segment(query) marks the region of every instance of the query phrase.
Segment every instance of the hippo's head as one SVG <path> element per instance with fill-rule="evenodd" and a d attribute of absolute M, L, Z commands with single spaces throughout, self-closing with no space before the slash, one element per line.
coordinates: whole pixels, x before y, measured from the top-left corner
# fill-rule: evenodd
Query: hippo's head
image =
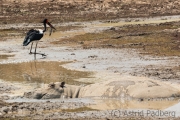
<path fill-rule="evenodd" d="M 79 92 L 81 88 L 79 86 L 71 85 L 66 85 L 65 87 L 65 82 L 54 82 L 56 83 L 51 83 L 46 86 L 47 87 L 41 87 L 43 88 L 36 89 L 31 92 L 28 92 L 24 93 L 24 97 L 28 98 L 41 99 L 47 99 L 62 98 L 77 98 L 79 96 Z"/>
<path fill-rule="evenodd" d="M 59 91 L 59 92 L 63 91 L 63 90 L 65 86 L 65 82 L 60 82 L 52 83 L 54 82 L 50 83 L 49 82 L 48 88 L 50 89 L 54 89 Z"/>
<path fill-rule="evenodd" d="M 52 94 L 56 96 L 57 94 L 57 98 L 64 98 L 65 94 L 64 95 L 65 82 L 57 82 L 53 83 L 49 83 L 48 86 L 47 90 L 49 91 L 48 94 L 46 94 L 43 98 L 48 95 L 52 96 Z"/>

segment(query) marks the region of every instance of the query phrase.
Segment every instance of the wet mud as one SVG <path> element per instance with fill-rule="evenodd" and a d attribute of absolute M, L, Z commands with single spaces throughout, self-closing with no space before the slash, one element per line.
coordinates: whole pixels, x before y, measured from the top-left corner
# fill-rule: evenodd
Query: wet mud
<path fill-rule="evenodd" d="M 33 119 L 103 119 L 119 119 L 120 116 L 114 115 L 114 110 L 140 110 L 144 109 L 149 110 L 161 110 L 175 112 L 176 116 L 162 116 L 166 118 L 177 119 L 180 115 L 180 110 L 175 108 L 179 107 L 179 96 L 173 96 L 166 98 L 161 98 L 159 97 L 143 99 L 143 97 L 134 101 L 132 100 L 111 98 L 111 99 L 105 96 L 99 98 L 89 97 L 87 98 L 46 100 L 42 101 L 34 100 L 23 98 L 23 92 L 37 88 L 43 87 L 44 83 L 57 82 L 64 81 L 69 84 L 82 85 L 86 86 L 86 84 L 104 82 L 111 80 L 115 81 L 108 85 L 117 87 L 121 86 L 126 87 L 141 84 L 145 86 L 138 86 L 138 90 L 142 93 L 142 87 L 148 88 L 145 83 L 151 78 L 160 83 L 165 83 L 174 89 L 179 90 L 179 39 L 179 17 L 174 18 L 167 18 L 173 20 L 165 21 L 160 18 L 156 21 L 154 20 L 146 22 L 139 18 L 141 21 L 132 22 L 126 20 L 122 25 L 121 22 L 112 23 L 113 21 L 74 23 L 75 24 L 79 24 L 80 27 L 64 28 L 61 30 L 59 24 L 59 29 L 53 33 L 51 38 L 49 37 L 47 32 L 43 39 L 39 44 L 38 51 L 48 53 L 47 57 L 42 59 L 41 56 L 37 56 L 37 60 L 34 61 L 34 56 L 28 54 L 30 48 L 21 46 L 24 36 L 20 35 L 4 34 L 4 37 L 2 38 L 0 51 L 3 55 L 0 59 L 0 76 L 1 82 L 0 91 L 1 95 L 0 108 L 0 116 L 4 119 L 12 118 Z M 124 118 L 151 119 L 152 116 L 127 116 Z M 163 84 L 155 84 L 155 82 L 151 82 L 147 84 L 149 88 L 159 87 Z M 146 82 L 141 81 L 136 83 L 135 81 L 140 79 L 140 77 L 145 77 L 142 79 Z M 165 119 L 160 116 L 153 116 L 158 118 Z M 64 23 L 65 26 L 73 23 Z M 117 82 L 117 81 L 124 79 L 121 83 Z M 22 27 L 23 26 L 19 26 L 23 33 Z M 37 25 L 32 24 L 33 28 Z M 13 34 L 15 32 L 10 30 Z M 5 27 L 9 27 L 7 24 Z"/>

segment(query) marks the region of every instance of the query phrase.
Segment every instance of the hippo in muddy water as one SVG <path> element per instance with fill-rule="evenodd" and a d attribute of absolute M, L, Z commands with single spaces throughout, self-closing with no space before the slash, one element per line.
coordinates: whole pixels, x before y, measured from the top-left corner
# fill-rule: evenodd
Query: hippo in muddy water
<path fill-rule="evenodd" d="M 74 98 L 89 97 L 93 97 L 114 98 L 135 98 L 140 99 L 159 98 L 163 98 L 180 97 L 180 91 L 179 87 L 174 86 L 170 84 L 164 82 L 151 79 L 150 78 L 138 77 L 128 76 L 130 77 L 122 77 L 121 79 L 117 80 L 109 80 L 103 81 L 88 85 L 81 87 L 83 86 L 69 85 L 64 83 L 66 82 L 57 82 L 46 85 L 46 87 L 39 88 L 29 92 L 24 92 L 24 97 L 29 98 L 40 99 L 44 99 L 65 98 Z"/>
<path fill-rule="evenodd" d="M 75 98 L 79 97 L 79 92 L 81 87 L 80 86 L 70 85 L 66 84 L 65 86 L 65 82 L 55 82 L 57 83 L 53 83 L 47 84 L 49 85 L 44 87 L 46 88 L 40 88 L 33 91 L 27 92 L 24 93 L 24 97 L 28 98 L 39 99 L 45 99 L 60 98 Z"/>

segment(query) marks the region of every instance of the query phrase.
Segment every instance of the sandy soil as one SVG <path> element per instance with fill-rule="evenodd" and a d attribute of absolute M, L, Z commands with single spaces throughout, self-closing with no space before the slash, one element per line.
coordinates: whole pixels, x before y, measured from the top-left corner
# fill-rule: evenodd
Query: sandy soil
<path fill-rule="evenodd" d="M 89 91 L 89 96 L 85 98 L 58 100 L 46 100 L 42 101 L 32 100 L 22 98 L 23 92 L 26 90 L 31 90 L 38 86 L 32 84 L 16 83 L 11 84 L 2 80 L 0 88 L 1 96 L 1 100 L 8 100 L 8 103 L 1 102 L 0 112 L 0 116 L 4 118 L 9 117 L 15 118 L 17 117 L 41 119 L 71 118 L 78 119 L 115 119 L 123 116 L 114 115 L 114 111 L 123 109 L 122 111 L 126 110 L 131 110 L 135 111 L 139 106 L 135 106 L 139 100 L 140 102 L 139 109 L 148 109 L 141 112 L 145 115 L 140 116 L 140 114 L 133 116 L 125 116 L 125 118 L 131 117 L 149 119 L 157 117 L 158 118 L 162 116 L 151 116 L 146 114 L 147 110 L 152 110 L 160 109 L 165 111 L 168 110 L 176 112 L 176 117 L 180 115 L 178 109 L 175 108 L 179 106 L 177 98 L 179 96 L 172 96 L 178 94 L 180 90 L 179 80 L 169 81 L 171 80 L 165 81 L 157 80 L 156 75 L 149 78 L 143 76 L 141 69 L 145 68 L 148 66 L 164 66 L 173 67 L 179 65 L 179 57 L 155 57 L 140 54 L 136 49 L 127 49 L 99 48 L 84 49 L 79 45 L 72 45 L 66 46 L 50 44 L 50 42 L 59 40 L 58 39 L 70 37 L 88 32 L 99 32 L 103 30 L 111 29 L 114 25 L 118 27 L 118 23 L 105 23 L 94 21 L 96 22 L 72 23 L 66 23 L 69 24 L 75 24 L 83 27 L 78 29 L 64 32 L 56 31 L 50 38 L 47 32 L 41 43 L 39 42 L 37 51 L 48 54 L 46 58 L 37 55 L 37 61 L 70 61 L 72 62 L 62 66 L 68 69 L 92 72 L 95 73 L 89 78 L 76 79 L 82 82 L 98 83 L 91 86 L 93 88 L 87 88 Z M 5 60 L 1 58 L 0 63 L 3 64 L 14 64 L 25 62 L 34 61 L 34 56 L 29 54 L 29 47 L 23 47 L 22 44 L 23 38 L 16 37 L 14 38 L 10 37 L 5 41 L 1 41 L 0 53 L 6 55 L 14 55 Z M 108 84 L 113 85 L 117 80 L 122 82 L 115 83 L 127 87 L 127 94 L 141 99 L 134 101 L 126 101 L 118 99 L 114 101 L 108 102 L 107 96 L 104 96 L 105 101 L 101 98 L 92 98 L 94 94 L 102 96 L 102 92 L 101 85 L 108 83 Z M 166 102 L 159 107 L 157 107 L 158 101 L 164 98 Z M 166 22 L 160 18 L 152 20 L 152 22 Z M 149 105 L 143 103 L 143 101 L 150 101 L 151 108 Z M 175 19 L 171 17 L 170 21 L 179 20 L 178 16 Z M 164 117 L 169 117 L 174 118 L 173 113 L 168 116 L 163 116 Z M 7 28 L 13 25 L 6 25 L 2 28 Z M 17 24 L 18 27 L 23 28 L 22 23 L 20 26 Z M 134 86 L 129 86 L 129 83 L 133 83 Z M 138 23 L 146 23 L 144 20 Z M 90 90 L 96 90 L 95 94 Z M 33 23 L 28 26 L 35 26 Z M 152 101 L 157 101 L 157 103 L 152 103 Z M 151 23 L 151 21 L 147 21 L 147 23 Z M 54 26 L 58 26 L 61 24 L 57 24 Z M 47 102 L 45 106 L 43 102 Z M 98 109 L 102 111 L 95 111 Z M 128 23 L 124 21 L 124 24 Z M 119 24 L 120 27 L 123 24 Z M 116 103 L 118 105 L 112 105 Z M 126 106 L 122 108 L 125 104 Z M 26 27 L 29 27 L 25 24 Z"/>

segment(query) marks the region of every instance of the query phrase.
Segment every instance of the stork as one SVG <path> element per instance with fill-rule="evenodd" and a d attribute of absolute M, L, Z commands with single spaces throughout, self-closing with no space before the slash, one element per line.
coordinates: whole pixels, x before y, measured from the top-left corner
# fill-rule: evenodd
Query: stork
<path fill-rule="evenodd" d="M 44 30 L 40 29 L 33 29 L 29 30 L 24 40 L 23 45 L 23 46 L 27 46 L 31 41 L 32 43 L 31 44 L 30 53 L 28 54 L 34 54 L 35 59 L 36 59 L 36 54 L 39 54 L 43 56 L 47 56 L 45 54 L 37 53 L 36 52 L 37 45 L 39 40 L 43 37 L 44 33 L 45 31 L 46 33 L 46 24 L 47 24 L 51 27 L 51 31 L 50 34 L 51 36 L 52 29 L 56 30 L 48 21 L 47 19 L 44 19 L 43 23 L 44 25 Z M 35 52 L 33 52 L 35 53 L 31 52 L 34 40 L 35 42 L 36 40 L 36 43 Z"/>

